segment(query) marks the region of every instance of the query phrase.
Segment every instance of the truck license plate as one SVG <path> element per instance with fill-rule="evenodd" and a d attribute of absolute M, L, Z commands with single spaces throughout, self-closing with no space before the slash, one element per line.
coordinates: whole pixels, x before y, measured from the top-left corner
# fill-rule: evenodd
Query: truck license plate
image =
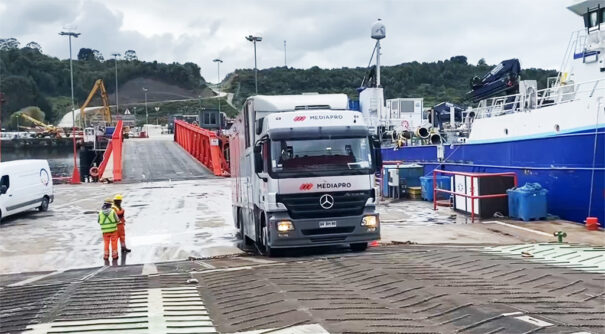
<path fill-rule="evenodd" d="M 336 221 L 320 221 L 319 223 L 319 227 L 321 228 L 325 228 L 336 227 L 337 224 Z"/>

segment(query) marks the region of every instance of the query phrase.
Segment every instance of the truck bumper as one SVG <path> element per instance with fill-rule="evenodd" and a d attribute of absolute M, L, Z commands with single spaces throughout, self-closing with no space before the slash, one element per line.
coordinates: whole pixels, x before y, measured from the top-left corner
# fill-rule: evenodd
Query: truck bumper
<path fill-rule="evenodd" d="M 271 248 L 288 248 L 335 245 L 369 242 L 380 239 L 380 222 L 375 228 L 371 228 L 361 225 L 363 217 L 369 215 L 379 216 L 372 210 L 367 210 L 362 215 L 342 217 L 316 218 L 310 219 L 291 219 L 286 212 L 270 213 L 269 223 L 270 227 L 269 236 L 270 241 L 269 244 Z M 290 220 L 294 225 L 294 230 L 286 232 L 279 232 L 277 229 L 277 223 L 282 220 Z M 323 225 L 327 225 L 331 227 L 319 227 Z"/>

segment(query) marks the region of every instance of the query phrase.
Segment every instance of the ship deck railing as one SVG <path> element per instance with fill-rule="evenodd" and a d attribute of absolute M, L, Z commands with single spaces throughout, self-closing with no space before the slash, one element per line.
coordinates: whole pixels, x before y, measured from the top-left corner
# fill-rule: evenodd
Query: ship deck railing
<path fill-rule="evenodd" d="M 517 94 L 494 97 L 487 99 L 481 101 L 478 107 L 473 109 L 476 118 L 484 118 L 495 117 L 520 112 L 529 112 L 537 109 L 570 102 L 589 99 L 596 96 L 605 96 L 605 78 L 575 84 L 572 80 L 564 81 L 553 87 L 540 90 L 536 90 L 530 87 L 524 92 Z"/>

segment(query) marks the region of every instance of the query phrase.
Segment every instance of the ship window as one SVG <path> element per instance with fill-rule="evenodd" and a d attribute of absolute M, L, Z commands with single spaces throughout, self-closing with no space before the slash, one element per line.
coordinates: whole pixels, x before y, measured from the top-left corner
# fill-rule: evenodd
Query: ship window
<path fill-rule="evenodd" d="M 584 21 L 586 29 L 587 28 L 591 28 L 598 27 L 601 23 L 605 23 L 605 10 L 601 9 L 602 10 L 596 10 L 587 12 L 584 16 Z"/>
<path fill-rule="evenodd" d="M 504 130 L 505 135 L 508 135 L 508 130 L 506 127 Z"/>
<path fill-rule="evenodd" d="M 555 124 L 555 131 L 558 132 L 560 131 L 560 126 L 557 124 Z"/>

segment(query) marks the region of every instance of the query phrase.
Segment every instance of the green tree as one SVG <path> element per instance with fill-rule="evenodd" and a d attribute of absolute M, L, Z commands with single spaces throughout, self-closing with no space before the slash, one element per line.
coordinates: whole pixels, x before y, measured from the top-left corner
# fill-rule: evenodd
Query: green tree
<path fill-rule="evenodd" d="M 95 60 L 94 50 L 89 48 L 81 48 L 78 53 L 77 58 L 78 60 L 82 61 L 86 61 Z"/>
<path fill-rule="evenodd" d="M 34 106 L 28 106 L 16 112 L 12 113 L 10 117 L 8 126 L 14 130 L 18 130 L 23 129 L 22 127 L 34 127 L 36 126 L 33 122 L 21 116 L 21 114 L 25 114 L 39 121 L 44 122 L 45 117 L 45 113 L 39 108 Z"/>

